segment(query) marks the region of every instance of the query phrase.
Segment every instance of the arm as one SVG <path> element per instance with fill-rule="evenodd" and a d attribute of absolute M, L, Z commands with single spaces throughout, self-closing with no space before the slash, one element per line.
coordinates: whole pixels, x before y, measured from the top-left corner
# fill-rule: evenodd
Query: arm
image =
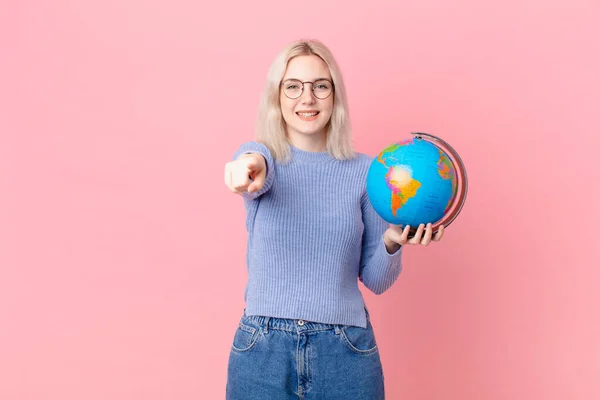
<path fill-rule="evenodd" d="M 359 278 L 367 288 L 376 294 L 381 294 L 391 287 L 398 277 L 402 268 L 401 258 L 402 254 L 402 246 L 392 249 L 393 253 L 388 252 L 383 236 L 389 224 L 376 213 L 371 204 L 366 193 L 364 193 L 361 202 L 362 218 L 364 226 L 361 259 L 359 273 Z"/>

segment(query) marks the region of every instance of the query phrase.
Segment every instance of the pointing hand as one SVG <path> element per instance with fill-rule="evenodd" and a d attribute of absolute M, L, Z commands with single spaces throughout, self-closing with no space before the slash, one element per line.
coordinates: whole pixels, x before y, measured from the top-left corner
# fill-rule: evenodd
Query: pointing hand
<path fill-rule="evenodd" d="M 252 193 L 261 189 L 265 182 L 267 169 L 266 162 L 263 156 L 259 154 L 254 153 L 250 154 L 243 154 L 233 161 L 229 162 L 225 166 L 225 184 L 232 192 L 240 195 L 245 192 Z"/>

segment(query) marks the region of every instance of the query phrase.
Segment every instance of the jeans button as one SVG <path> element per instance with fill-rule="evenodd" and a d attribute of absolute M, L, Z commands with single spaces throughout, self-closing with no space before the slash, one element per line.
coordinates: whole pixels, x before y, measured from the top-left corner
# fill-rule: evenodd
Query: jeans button
<path fill-rule="evenodd" d="M 303 326 L 305 323 L 306 322 L 302 320 L 298 320 L 298 322 L 297 322 L 299 326 Z"/>

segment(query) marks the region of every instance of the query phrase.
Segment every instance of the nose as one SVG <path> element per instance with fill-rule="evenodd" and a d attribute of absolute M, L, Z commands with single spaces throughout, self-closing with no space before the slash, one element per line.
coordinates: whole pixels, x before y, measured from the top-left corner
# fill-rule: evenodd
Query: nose
<path fill-rule="evenodd" d="M 313 93 L 312 88 L 312 83 L 308 82 L 309 83 L 304 83 L 304 89 L 300 98 L 301 102 L 304 104 L 311 104 L 315 103 L 316 99 Z"/>

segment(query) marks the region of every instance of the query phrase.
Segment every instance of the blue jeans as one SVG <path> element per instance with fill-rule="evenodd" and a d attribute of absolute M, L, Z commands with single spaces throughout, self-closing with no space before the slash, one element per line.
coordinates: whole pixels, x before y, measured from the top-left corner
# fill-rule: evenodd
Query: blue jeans
<path fill-rule="evenodd" d="M 372 327 L 367 312 L 367 329 L 351 326 L 325 324 L 299 320 L 273 318 L 261 316 L 247 316 L 244 312 L 234 337 L 229 359 L 226 398 L 232 400 L 380 400 L 384 399 L 384 380 L 382 367 Z"/>

